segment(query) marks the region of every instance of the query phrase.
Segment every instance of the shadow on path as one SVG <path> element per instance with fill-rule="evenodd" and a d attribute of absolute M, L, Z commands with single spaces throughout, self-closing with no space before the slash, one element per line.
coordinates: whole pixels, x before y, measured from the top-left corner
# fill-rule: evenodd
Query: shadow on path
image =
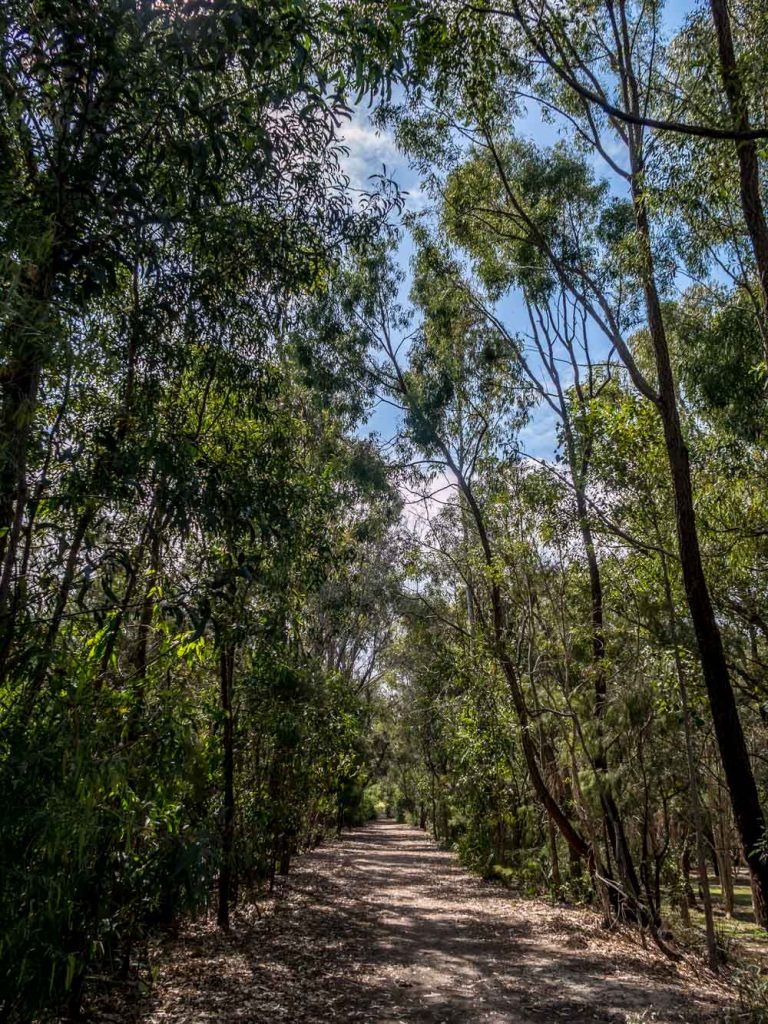
<path fill-rule="evenodd" d="M 624 938 L 599 932 L 587 911 L 555 909 L 541 902 L 516 900 L 507 891 L 468 875 L 450 853 L 440 850 L 424 832 L 388 820 L 346 834 L 342 841 L 321 848 L 298 860 L 295 873 L 282 883 L 274 909 L 253 920 L 241 919 L 229 937 L 220 936 L 209 924 L 199 923 L 164 956 L 153 1006 L 136 1018 L 144 1022 L 247 1022 L 251 1024 L 321 1022 L 422 1022 L 426 1024 L 539 1024 L 543 1022 L 702 1022 L 716 1019 L 722 1006 L 716 990 L 692 979 L 654 952 Z"/>

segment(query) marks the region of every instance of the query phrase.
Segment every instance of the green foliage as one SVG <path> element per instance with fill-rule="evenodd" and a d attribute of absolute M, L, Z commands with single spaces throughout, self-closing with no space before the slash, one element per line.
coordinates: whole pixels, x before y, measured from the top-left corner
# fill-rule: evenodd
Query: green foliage
<path fill-rule="evenodd" d="M 231 869 L 230 903 L 240 886 L 267 880 L 326 831 L 369 814 L 366 727 L 370 695 L 363 663 L 390 597 L 382 554 L 400 504 L 377 452 L 352 434 L 372 399 L 360 343 L 334 322 L 330 285 L 345 254 L 365 247 L 400 200 L 387 181 L 354 203 L 341 164 L 340 124 L 350 115 L 349 99 L 386 87 L 399 65 L 397 21 L 322 2 L 108 3 L 11 0 L 0 17 L 0 283 L 0 783 L 7 797 L 0 819 L 0 1016 L 14 1020 L 78 1010 L 92 980 L 134 973 L 136 944 L 210 902 L 213 882 Z M 234 784 L 234 822 L 228 804 L 229 776 Z"/>
<path fill-rule="evenodd" d="M 680 385 L 694 410 L 734 435 L 748 441 L 762 441 L 765 435 L 767 414 L 763 371 L 761 370 L 762 344 L 751 298 L 742 291 L 731 293 L 692 290 L 678 307 L 671 311 L 677 349 Z"/>
<path fill-rule="evenodd" d="M 768 1012 L 765 1007 L 768 1003 L 768 979 L 763 968 L 759 964 L 752 963 L 737 969 L 735 973 L 735 982 L 738 994 L 739 1005 L 737 1010 L 727 1012 L 724 1018 L 726 1022 L 737 1020 L 747 1021 L 751 1024 L 764 1024 L 768 1018 Z"/>
<path fill-rule="evenodd" d="M 215 862 L 216 836 L 210 809 L 215 754 L 206 726 L 204 709 L 193 697 L 188 678 L 181 677 L 170 686 L 144 687 L 141 692 L 94 690 L 94 667 L 86 663 L 65 673 L 61 666 L 52 678 L 51 692 L 31 724 L 11 719 L 5 723 L 1 778 L 5 795 L 0 908 L 3 971 L 0 990 L 7 1006 L 40 1009 L 61 995 L 78 992 L 87 970 L 117 970 L 129 942 L 140 941 L 153 926 L 168 925 L 180 914 L 205 902 Z"/>

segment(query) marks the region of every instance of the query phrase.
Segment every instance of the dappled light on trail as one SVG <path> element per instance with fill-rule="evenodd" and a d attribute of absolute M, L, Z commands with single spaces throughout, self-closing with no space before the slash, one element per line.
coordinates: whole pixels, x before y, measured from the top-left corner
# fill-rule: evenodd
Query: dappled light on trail
<path fill-rule="evenodd" d="M 326 1022 L 331 1021 L 438 1024 L 531 1024 L 558 1020 L 610 1024 L 639 1020 L 671 1022 L 715 1020 L 723 998 L 711 982 L 703 983 L 684 967 L 666 962 L 656 950 L 643 950 L 630 935 L 603 932 L 589 912 L 514 897 L 508 890 L 466 874 L 452 854 L 440 849 L 423 831 L 385 819 L 354 831 L 302 858 L 270 904 L 240 911 L 229 937 L 215 931 L 210 923 L 198 923 L 183 934 L 173 948 L 164 948 L 154 995 L 135 1009 L 134 1021 L 152 1024 L 168 1021 Z"/>

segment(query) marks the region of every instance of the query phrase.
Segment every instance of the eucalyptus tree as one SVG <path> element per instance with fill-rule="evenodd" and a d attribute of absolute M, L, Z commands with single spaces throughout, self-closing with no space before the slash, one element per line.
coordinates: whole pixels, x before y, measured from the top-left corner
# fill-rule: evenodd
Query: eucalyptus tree
<path fill-rule="evenodd" d="M 725 103 L 732 127 L 743 135 L 735 141 L 741 208 L 750 242 L 760 289 L 759 318 L 768 373 L 768 224 L 763 193 L 758 145 L 754 137 L 748 137 L 752 126 L 752 111 L 757 104 L 759 117 L 766 113 L 760 100 L 765 88 L 768 72 L 764 49 L 768 36 L 768 27 L 762 7 L 746 3 L 736 9 L 736 17 L 732 19 L 728 3 L 723 0 L 710 0 L 710 10 L 716 39 L 720 75 Z M 738 44 L 734 25 L 738 26 Z"/>
<path fill-rule="evenodd" d="M 593 531 L 589 481 L 592 445 L 590 407 L 611 380 L 610 355 L 597 366 L 592 361 L 585 313 L 566 291 L 553 289 L 539 270 L 528 276 L 524 289 L 528 312 L 528 325 L 508 324 L 488 298 L 483 296 L 465 278 L 456 262 L 443 253 L 438 259 L 443 288 L 441 292 L 434 277 L 429 280 L 430 308 L 434 308 L 445 290 L 456 290 L 476 313 L 497 331 L 510 357 L 519 364 L 534 391 L 556 416 L 587 567 L 590 589 L 592 653 L 595 700 L 594 706 L 595 738 L 592 759 L 603 809 L 604 823 L 623 886 L 635 902 L 640 895 L 641 886 L 625 834 L 622 818 L 611 790 L 604 734 L 604 721 L 610 697 L 608 693 L 608 673 L 605 667 L 605 615 L 600 563 Z M 492 266 L 493 254 L 487 251 L 481 257 L 487 280 L 503 281 L 504 267 Z M 454 182 L 446 190 L 446 202 L 451 203 L 452 188 L 466 188 L 467 181 Z M 433 241 L 432 253 L 439 251 Z M 571 215 L 578 218 L 578 208 Z"/>
<path fill-rule="evenodd" d="M 742 226 L 746 233 L 758 282 L 758 309 L 765 355 L 768 300 L 768 231 L 761 179 L 759 141 L 768 138 L 768 127 L 762 102 L 766 71 L 764 48 L 766 28 L 762 7 L 748 2 L 730 6 L 725 0 L 710 0 L 706 6 L 693 7 L 675 43 L 679 55 L 667 65 L 662 3 L 639 6 L 610 0 L 596 11 L 586 4 L 570 3 L 565 13 L 552 3 L 512 2 L 503 6 L 473 5 L 472 13 L 513 20 L 522 44 L 540 60 L 577 103 L 564 105 L 568 115 L 578 111 L 587 121 L 581 128 L 584 139 L 602 150 L 602 156 L 613 162 L 598 140 L 603 115 L 630 143 L 633 129 L 651 129 L 672 146 L 693 142 L 715 152 L 722 172 L 723 141 L 730 140 L 736 155 L 735 173 Z M 615 89 L 601 67 L 591 59 L 597 52 L 614 57 Z M 759 125 L 751 119 L 756 108 Z"/>
<path fill-rule="evenodd" d="M 737 825 L 752 876 L 756 919 L 765 925 L 768 861 L 762 855 L 765 824 L 704 564 L 695 509 L 689 447 L 682 423 L 663 300 L 669 288 L 673 254 L 650 201 L 655 141 L 650 135 L 647 115 L 653 104 L 666 102 L 657 8 L 608 3 L 583 9 L 577 5 L 563 13 L 544 5 L 433 9 L 413 47 L 420 82 L 405 101 L 399 120 L 400 138 L 423 165 L 441 160 L 443 174 L 432 175 L 453 240 L 469 252 L 497 297 L 512 286 L 542 274 L 558 283 L 584 308 L 594 332 L 615 348 L 638 392 L 656 409 L 663 427 L 677 524 L 677 543 L 688 604 Z M 572 143 L 603 165 L 625 198 L 615 199 L 580 160 L 561 145 L 544 154 L 514 137 L 516 117 L 527 95 L 571 129 Z M 652 361 L 643 360 L 635 339 L 640 327 L 648 331 Z M 467 160 L 460 139 L 469 137 Z M 669 127 L 653 118 L 650 127 Z"/>

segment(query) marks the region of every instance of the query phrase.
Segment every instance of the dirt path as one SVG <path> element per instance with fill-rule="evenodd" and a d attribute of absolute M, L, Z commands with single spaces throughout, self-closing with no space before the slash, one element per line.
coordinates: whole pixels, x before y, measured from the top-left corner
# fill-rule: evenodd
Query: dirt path
<path fill-rule="evenodd" d="M 629 938 L 603 933 L 585 911 L 556 909 L 540 901 L 517 900 L 505 890 L 471 877 L 417 828 L 379 821 L 301 859 L 273 905 L 248 919 L 242 915 L 229 937 L 221 937 L 210 923 L 199 922 L 161 953 L 154 995 L 131 1015 L 146 1024 L 198 1024 L 344 1022 L 451 1024 L 541 1024 L 545 1022 L 700 1022 L 718 1019 L 723 995 L 687 967 L 677 968 Z"/>

